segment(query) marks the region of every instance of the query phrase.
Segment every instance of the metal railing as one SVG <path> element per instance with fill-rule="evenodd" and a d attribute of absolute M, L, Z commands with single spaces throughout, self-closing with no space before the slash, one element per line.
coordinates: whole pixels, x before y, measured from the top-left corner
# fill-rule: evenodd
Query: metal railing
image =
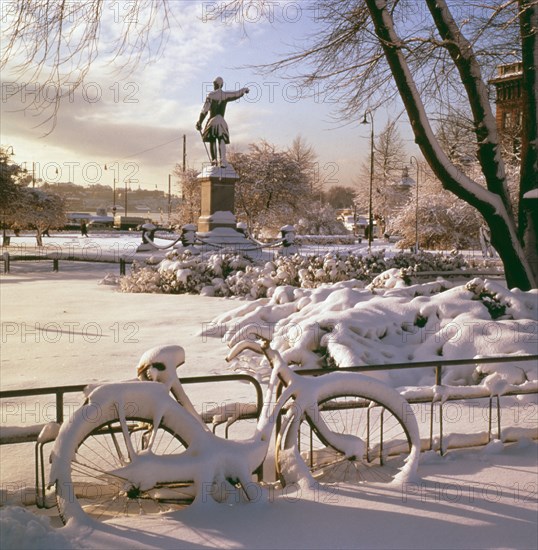
<path fill-rule="evenodd" d="M 6 274 L 11 273 L 12 263 L 17 263 L 21 261 L 30 262 L 52 261 L 52 272 L 59 272 L 60 268 L 60 261 L 73 263 L 80 262 L 103 263 L 110 263 L 119 264 L 120 275 L 126 275 L 126 266 L 133 262 L 132 258 L 124 257 L 119 257 L 117 261 L 115 258 L 103 259 L 83 258 L 83 257 L 66 254 L 62 255 L 54 252 L 33 254 L 11 254 L 7 252 L 2 253 L 3 272 Z"/>
<path fill-rule="evenodd" d="M 76 384 L 78 385 L 55 386 L 17 390 L 8 390 L 0 391 L 0 400 L 38 396 L 51 395 L 55 396 L 55 422 L 61 424 L 64 420 L 64 395 L 72 393 L 82 393 L 89 384 Z M 240 381 L 247 382 L 253 385 L 256 393 L 256 412 L 247 411 L 239 414 L 239 420 L 258 418 L 263 405 L 263 392 L 260 383 L 252 376 L 245 374 L 231 374 L 227 375 L 217 375 L 179 378 L 182 384 L 198 384 L 203 383 Z M 11 435 L 0 434 L 0 445 L 37 441 L 40 432 L 46 424 L 37 424 L 26 430 L 21 430 L 19 434 Z M 216 421 L 215 425 L 227 422 L 224 418 L 221 423 Z M 205 421 L 212 422 L 208 415 Z"/>
<path fill-rule="evenodd" d="M 524 356 L 497 356 L 485 358 L 429 361 L 371 365 L 337 368 L 297 370 L 297 374 L 304 375 L 318 376 L 331 372 L 364 372 L 387 371 L 420 368 L 432 368 L 434 372 L 434 383 L 429 392 L 420 389 L 414 392 L 404 390 L 400 392 L 411 405 L 430 403 L 429 450 L 434 450 L 434 406 L 438 404 L 439 432 L 438 450 L 442 455 L 446 449 L 444 445 L 443 406 L 446 401 L 462 401 L 474 399 L 488 399 L 488 427 L 487 442 L 491 442 L 493 430 L 493 402 L 496 401 L 497 439 L 501 439 L 501 408 L 500 397 L 533 394 L 538 393 L 538 380 L 532 381 L 522 386 L 513 385 L 506 387 L 502 393 L 492 393 L 486 386 L 451 386 L 451 392 L 434 390 L 447 387 L 442 384 L 443 369 L 450 368 L 454 366 L 526 362 L 533 361 L 538 364 L 538 355 L 528 355 Z"/>
<path fill-rule="evenodd" d="M 500 414 L 499 395 L 491 394 L 485 386 L 470 386 L 452 387 L 454 393 L 448 394 L 434 391 L 434 387 L 441 388 L 443 370 L 453 366 L 524 362 L 534 361 L 538 363 L 538 355 L 528 355 L 526 356 L 500 356 L 484 358 L 430 361 L 356 366 L 352 367 L 296 370 L 299 375 L 319 376 L 331 372 L 370 372 L 422 368 L 434 369 L 434 381 L 429 393 L 422 390 L 418 396 L 412 392 L 403 392 L 404 396 L 410 404 L 431 403 L 438 403 L 442 411 L 443 402 L 449 401 L 486 398 L 497 401 L 497 434 L 500 435 Z M 64 420 L 64 395 L 71 393 L 82 393 L 88 384 L 78 384 L 76 385 L 56 386 L 18 390 L 8 390 L 0 391 L 0 400 L 12 398 L 24 398 L 34 396 L 55 395 L 56 423 L 61 424 Z M 195 384 L 215 382 L 245 381 L 253 385 L 256 393 L 256 410 L 236 411 L 233 416 L 238 420 L 258 418 L 263 405 L 263 393 L 260 383 L 252 376 L 245 374 L 231 374 L 197 377 L 184 377 L 180 379 L 182 384 Z M 13 435 L 4 432 L 0 437 L 0 445 L 36 441 L 39 433 L 45 424 L 38 424 Z M 500 395 L 505 396 L 538 393 L 538 382 L 520 386 L 511 386 Z M 439 417 L 439 434 L 442 441 L 443 435 L 443 418 L 441 413 Z M 430 440 L 433 439 L 433 413 L 430 428 Z M 214 425 L 226 423 L 227 419 L 223 419 Z M 210 416 L 206 415 L 205 422 L 211 422 Z M 490 417 L 490 431 L 493 424 Z M 466 392 L 461 388 L 467 388 Z"/>
<path fill-rule="evenodd" d="M 433 385 L 419 388 L 414 391 L 402 390 L 402 394 L 411 405 L 430 404 L 429 444 L 423 445 L 423 450 L 434 450 L 434 407 L 438 405 L 439 411 L 438 450 L 442 455 L 446 449 L 444 445 L 443 406 L 448 401 L 476 399 L 488 399 L 488 431 L 486 444 L 491 440 L 493 431 L 493 410 L 495 401 L 497 424 L 497 438 L 501 440 L 501 397 L 538 393 L 538 381 L 531 381 L 519 386 L 515 385 L 505 387 L 503 391 L 496 394 L 484 386 L 443 386 L 442 381 L 443 370 L 456 366 L 501 363 L 538 362 L 538 354 L 524 356 L 501 356 L 485 358 L 452 360 L 429 361 L 406 363 L 368 365 L 335 369 L 308 369 L 295 371 L 301 375 L 321 376 L 330 372 L 362 372 L 389 371 L 416 368 L 429 368 L 434 370 Z M 225 437 L 228 437 L 228 429 L 230 424 L 239 420 L 258 419 L 263 406 L 263 393 L 260 383 L 252 376 L 245 374 L 231 374 L 196 377 L 185 377 L 180 379 L 182 384 L 242 381 L 253 384 L 256 394 L 256 405 L 253 411 L 252 408 L 235 410 L 229 417 L 224 416 L 215 421 L 210 411 L 201 416 L 206 423 L 213 423 L 213 432 L 219 424 L 226 424 Z M 43 445 L 49 440 L 39 443 L 39 435 L 45 424 L 32 426 L 27 430 L 17 430 L 15 435 L 0 434 L 0 444 L 12 444 L 36 441 L 35 455 L 36 499 L 38 506 L 45 505 L 45 477 L 43 453 Z M 83 392 L 87 384 L 17 390 L 0 391 L 0 400 L 47 395 L 55 395 L 56 421 L 60 425 L 64 420 L 65 394 Z M 444 388 L 452 391 L 437 391 Z M 233 422 L 227 423 L 231 417 Z"/>

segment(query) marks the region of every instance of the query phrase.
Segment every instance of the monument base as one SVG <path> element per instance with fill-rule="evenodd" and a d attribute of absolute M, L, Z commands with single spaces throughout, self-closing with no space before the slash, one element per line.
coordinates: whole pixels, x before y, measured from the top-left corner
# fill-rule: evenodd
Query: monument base
<path fill-rule="evenodd" d="M 204 252 L 213 252 L 217 254 L 230 253 L 245 255 L 253 258 L 259 258 L 264 252 L 242 232 L 235 228 L 227 227 L 219 227 L 207 232 L 198 232 L 197 234 L 199 245 Z"/>
<path fill-rule="evenodd" d="M 209 232 L 222 227 L 235 229 L 236 224 L 236 220 L 233 214 L 235 197 L 234 187 L 238 177 L 232 166 L 230 165 L 224 167 L 206 166 L 198 177 L 201 187 L 201 215 L 198 221 L 198 231 L 204 233 Z"/>
<path fill-rule="evenodd" d="M 207 233 L 219 228 L 228 228 L 236 230 L 236 217 L 229 211 L 217 211 L 208 215 L 201 215 L 198 220 L 198 233 Z"/>
<path fill-rule="evenodd" d="M 247 238 L 244 231 L 237 227 L 237 221 L 234 213 L 235 183 L 240 179 L 231 164 L 224 167 L 212 166 L 206 166 L 198 176 L 201 187 L 201 214 L 198 220 L 197 237 L 203 243 L 202 247 L 209 249 L 223 249 L 241 252 L 255 248 L 255 244 Z"/>

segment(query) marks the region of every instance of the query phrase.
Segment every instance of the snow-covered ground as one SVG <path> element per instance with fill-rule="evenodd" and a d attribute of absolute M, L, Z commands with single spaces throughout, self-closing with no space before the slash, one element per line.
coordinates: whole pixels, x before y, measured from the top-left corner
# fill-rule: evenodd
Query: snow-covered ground
<path fill-rule="evenodd" d="M 137 517 L 136 522 L 114 521 L 96 529 L 71 525 L 62 529 L 54 509 L 41 513 L 33 506 L 19 507 L 20 499 L 33 500 L 33 444 L 2 446 L 0 475 L 2 507 L 0 511 L 1 548 L 462 548 L 535 548 L 538 539 L 537 516 L 538 463 L 536 442 L 524 438 L 511 446 L 494 441 L 485 447 L 450 451 L 443 457 L 431 452 L 423 454 L 417 477 L 401 487 L 354 488 L 343 486 L 326 491 L 277 493 L 265 501 L 227 506 L 210 502 L 156 518 Z M 186 347 L 187 362 L 180 370 L 180 377 L 230 372 L 224 358 L 228 349 L 222 337 L 207 337 L 243 301 L 199 296 L 118 293 L 114 286 L 98 284 L 107 273 L 119 274 L 118 264 L 60 263 L 60 272 L 52 274 L 49 262 L 13 264 L 11 274 L 2 276 L 0 289 L 2 330 L 1 390 L 133 379 L 138 358 L 147 349 L 156 345 L 176 343 Z M 406 349 L 395 345 L 394 333 L 384 347 L 368 347 L 380 333 L 380 325 L 369 324 L 370 335 L 356 329 L 353 320 L 345 321 L 353 289 L 345 288 L 332 300 L 313 296 L 309 310 L 295 311 L 297 327 L 309 320 L 316 323 L 329 316 L 343 328 L 331 342 L 341 354 L 341 338 L 352 337 L 350 349 L 376 353 L 392 350 L 394 360 L 413 352 L 414 361 L 424 357 L 409 334 Z M 2 425 L 19 426 L 51 421 L 52 402 L 44 398 L 2 404 Z M 252 389 L 237 383 L 229 387 L 189 386 L 187 390 L 198 409 L 226 402 L 252 400 Z M 132 250 L 139 237 L 83 239 L 74 234 L 54 237 L 54 243 L 82 250 L 92 242 L 101 250 Z M 509 338 L 512 348 L 497 338 L 492 353 L 536 353 L 536 340 L 525 323 L 535 319 L 521 314 L 521 304 L 518 314 L 524 322 L 516 350 L 512 331 Z M 476 431 L 478 420 L 483 421 L 475 406 L 457 403 L 449 411 L 450 418 L 463 433 Z M 536 400 L 513 401 L 506 415 L 535 427 L 538 422 Z M 255 322 L 268 318 L 275 326 L 291 313 L 265 303 L 265 311 L 235 314 L 232 319 Z M 379 299 L 377 318 L 387 318 L 388 304 Z M 400 295 L 399 302 L 406 312 L 413 312 L 412 300 Z M 460 293 L 451 302 L 454 311 L 465 302 Z M 483 356 L 488 348 L 470 349 L 468 341 L 464 350 Z M 301 355 L 310 357 L 307 341 L 298 347 Z M 68 413 L 78 406 L 73 396 L 66 405 Z M 447 304 L 437 304 L 435 309 L 446 314 Z M 291 354 L 298 352 L 287 342 L 283 347 Z M 461 319 L 474 327 L 474 316 Z M 489 331 L 478 345 L 487 344 Z"/>

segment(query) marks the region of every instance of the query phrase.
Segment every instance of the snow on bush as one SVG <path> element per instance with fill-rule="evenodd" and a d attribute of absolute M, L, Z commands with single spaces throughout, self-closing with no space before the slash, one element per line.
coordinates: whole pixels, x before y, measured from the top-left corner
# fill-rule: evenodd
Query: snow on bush
<path fill-rule="evenodd" d="M 323 284 L 354 280 L 366 284 L 371 283 L 379 275 L 392 268 L 399 273 L 405 284 L 409 284 L 412 275 L 422 271 L 444 271 L 469 267 L 460 255 L 447 256 L 422 252 L 418 254 L 400 253 L 390 258 L 385 258 L 384 251 L 364 255 L 341 252 L 333 252 L 322 254 L 282 256 L 263 264 L 256 264 L 248 258 L 236 253 L 216 253 L 194 254 L 188 250 L 169 252 L 164 260 L 156 266 L 151 265 L 139 266 L 134 263 L 132 273 L 120 279 L 120 288 L 123 292 L 188 293 L 228 297 L 236 296 L 254 299 L 272 296 L 278 287 L 289 286 L 304 288 L 316 288 Z"/>
<path fill-rule="evenodd" d="M 428 361 L 439 359 L 461 359 L 505 355 L 514 356 L 536 354 L 536 329 L 538 321 L 538 291 L 509 290 L 494 281 L 475 279 L 463 285 L 442 280 L 418 285 L 407 285 L 400 269 L 392 268 L 378 277 L 366 288 L 352 280 L 319 287 L 315 289 L 284 289 L 269 300 L 260 300 L 217 317 L 207 334 L 225 334 L 228 339 L 255 324 L 272 337 L 272 344 L 283 356 L 286 361 L 300 368 L 337 367 Z M 493 391 L 507 384 L 519 384 L 538 379 L 536 362 L 518 362 L 510 363 L 455 366 L 444 371 L 443 383 L 452 385 L 484 384 Z M 413 385 L 430 385 L 434 382 L 433 369 L 413 370 L 411 363 L 408 369 L 387 372 L 377 376 L 394 386 Z"/>

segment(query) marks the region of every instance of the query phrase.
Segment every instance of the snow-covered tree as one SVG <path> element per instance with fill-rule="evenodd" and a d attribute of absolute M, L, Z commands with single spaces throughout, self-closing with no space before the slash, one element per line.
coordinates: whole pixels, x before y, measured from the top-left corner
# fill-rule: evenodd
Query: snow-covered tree
<path fill-rule="evenodd" d="M 188 169 L 183 172 L 182 167 L 177 163 L 173 173 L 177 177 L 179 184 L 182 200 L 178 210 L 173 216 L 178 225 L 190 224 L 192 223 L 196 224 L 200 215 L 201 209 L 201 188 L 199 180 L 197 178 L 197 172 L 193 169 Z"/>
<path fill-rule="evenodd" d="M 323 201 L 329 204 L 336 209 L 343 209 L 345 208 L 352 209 L 357 195 L 357 187 L 353 186 L 345 186 L 337 185 L 328 189 L 323 192 Z"/>
<path fill-rule="evenodd" d="M 305 211 L 303 215 L 294 225 L 298 233 L 304 235 L 342 235 L 348 233 L 342 221 L 337 220 L 337 215 L 335 209 L 329 204 L 321 205 L 317 202 L 313 201 L 309 207 Z"/>
<path fill-rule="evenodd" d="M 286 151 L 282 151 L 266 141 L 256 144 L 251 144 L 247 152 L 231 151 L 227 157 L 240 177 L 235 186 L 235 209 L 238 220 L 245 222 L 250 233 L 257 236 L 263 231 L 274 236 L 281 226 L 294 222 L 299 216 L 305 204 L 305 198 L 309 197 L 311 193 L 308 179 L 303 172 L 298 162 Z M 297 197 L 303 198 L 298 202 Z"/>
<path fill-rule="evenodd" d="M 437 121 L 434 128 L 436 137 L 451 162 L 461 170 L 478 165 L 478 159 L 475 153 L 475 139 L 473 125 L 472 115 L 461 111 L 453 107 L 446 115 L 441 115 Z"/>
<path fill-rule="evenodd" d="M 407 189 L 403 189 L 400 185 L 402 178 L 406 173 L 406 165 L 408 161 L 403 140 L 398 130 L 396 121 L 390 119 L 381 131 L 374 139 L 374 168 L 372 192 L 372 203 L 373 217 L 382 222 L 383 226 L 389 224 L 392 216 L 396 215 L 400 208 L 407 198 Z M 370 192 L 369 184 L 370 180 L 370 170 L 371 162 L 369 157 L 361 166 L 357 186 L 356 202 L 360 213 L 367 213 L 369 208 Z"/>
<path fill-rule="evenodd" d="M 299 64 L 302 70 L 299 78 L 306 87 L 323 82 L 325 91 L 338 102 L 342 118 L 348 119 L 365 110 L 402 103 L 422 155 L 444 187 L 478 210 L 490 228 L 492 243 L 503 261 L 508 284 L 525 289 L 538 286 L 538 209 L 528 200 L 519 200 L 519 212 L 515 212 L 508 190 L 505 164 L 501 156 L 499 139 L 488 82 L 498 64 L 521 60 L 523 68 L 522 85 L 522 108 L 521 171 L 519 183 L 519 197 L 538 186 L 538 92 L 537 77 L 538 55 L 538 0 L 491 0 L 486 3 L 472 4 L 449 0 L 319 0 L 313 7 L 318 27 L 308 43 L 265 69 L 290 71 Z M 481 170 L 482 182 L 467 176 L 450 158 L 435 135 L 432 122 L 439 113 L 447 112 L 452 104 L 466 105 L 472 115 L 475 151 Z M 247 0 L 231 0 L 222 4 L 222 10 L 241 16 Z M 272 1 L 258 0 L 260 9 L 270 10 Z M 312 68 L 305 73 L 305 64 Z"/>
<path fill-rule="evenodd" d="M 482 221 L 476 211 L 471 206 L 443 188 L 437 179 L 430 176 L 422 178 L 418 200 L 418 212 L 415 193 L 410 196 L 408 201 L 391 222 L 388 228 L 389 233 L 398 235 L 402 238 L 398 242 L 398 246 L 403 249 L 414 248 L 418 237 L 419 248 L 431 250 L 445 250 L 454 249 L 458 250 L 476 247 L 479 241 L 479 231 Z"/>
<path fill-rule="evenodd" d="M 313 147 L 307 143 L 305 139 L 299 134 L 293 141 L 291 145 L 288 149 L 288 154 L 291 159 L 296 162 L 298 167 L 306 181 L 306 183 L 310 188 L 312 194 L 318 194 L 321 190 L 321 184 L 319 176 L 319 168 L 317 160 L 317 155 Z"/>
<path fill-rule="evenodd" d="M 49 229 L 62 228 L 66 222 L 64 199 L 57 195 L 48 193 L 38 188 L 30 188 L 22 187 L 10 204 L 6 217 L 7 222 L 11 227 L 21 229 L 32 229 L 36 231 L 36 236 L 37 246 L 43 246 L 42 236 L 45 231 Z"/>
<path fill-rule="evenodd" d="M 12 154 L 8 153 L 9 148 L 1 148 L 0 149 L 0 209 L 3 215 L 14 199 L 19 189 L 15 181 L 21 171 L 20 167 L 16 164 L 10 163 L 10 161 Z"/>

